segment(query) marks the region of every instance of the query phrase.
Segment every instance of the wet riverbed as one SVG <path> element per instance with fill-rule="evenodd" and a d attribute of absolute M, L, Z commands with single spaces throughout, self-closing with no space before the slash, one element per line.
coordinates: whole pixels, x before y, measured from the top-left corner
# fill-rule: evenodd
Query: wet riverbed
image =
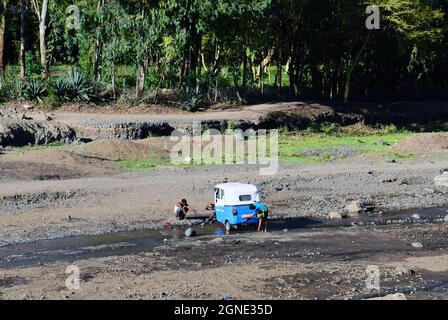
<path fill-rule="evenodd" d="M 12 245 L 0 248 L 0 268 L 11 268 L 33 266 L 59 261 L 74 261 L 83 259 L 134 254 L 149 251 L 160 246 L 166 241 L 181 241 L 184 237 L 186 226 L 166 229 L 121 232 L 95 236 L 80 236 L 49 240 L 43 240 L 32 243 Z M 418 224 L 441 223 L 447 214 L 447 208 L 433 208 L 382 214 L 365 214 L 356 219 L 330 220 L 322 220 L 307 218 L 283 219 L 273 219 L 269 221 L 269 232 L 300 232 L 301 230 L 320 229 L 330 232 L 334 229 L 361 226 L 373 226 L 393 224 Z M 197 225 L 193 226 L 198 236 L 209 236 L 217 234 L 224 237 L 223 226 L 217 223 L 211 225 L 203 226 Z M 246 226 L 230 232 L 234 234 L 255 232 L 255 226 Z M 416 213 L 420 217 L 415 217 Z"/>

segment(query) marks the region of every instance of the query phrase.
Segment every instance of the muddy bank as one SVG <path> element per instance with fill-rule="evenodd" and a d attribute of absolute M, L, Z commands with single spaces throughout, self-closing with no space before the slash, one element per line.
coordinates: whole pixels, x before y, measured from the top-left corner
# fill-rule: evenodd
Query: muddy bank
<path fill-rule="evenodd" d="M 78 139 L 94 140 L 101 139 L 143 139 L 149 136 L 168 136 L 176 129 L 192 130 L 194 121 L 200 122 L 203 128 L 222 130 L 231 127 L 245 130 L 249 128 L 256 129 L 288 128 L 292 130 L 301 130 L 324 123 L 332 123 L 344 126 L 357 123 L 372 124 L 394 124 L 400 127 L 417 123 L 422 124 L 448 121 L 448 107 L 446 102 L 401 102 L 386 104 L 373 103 L 369 104 L 355 103 L 351 104 L 333 103 L 326 104 L 310 102 L 283 102 L 277 103 L 253 105 L 249 106 L 235 106 L 229 109 L 217 110 L 210 110 L 206 112 L 192 113 L 154 114 L 148 109 L 149 114 L 97 113 L 81 113 L 60 111 L 50 116 L 31 110 L 12 110 L 0 112 L 0 146 L 21 146 L 29 144 L 45 144 L 53 141 L 68 142 Z"/>
<path fill-rule="evenodd" d="M 98 235 L 93 235 L 74 236 L 56 239 L 36 240 L 35 242 L 5 246 L 0 248 L 0 268 L 6 268 L 29 267 L 51 262 L 69 261 L 105 257 L 113 255 L 125 255 L 142 253 L 156 249 L 168 241 L 172 243 L 179 241 L 187 241 L 185 231 L 191 227 L 195 232 L 195 238 L 202 239 L 219 234 L 223 236 L 235 236 L 250 237 L 255 231 L 256 225 L 242 226 L 230 232 L 223 232 L 224 226 L 217 222 L 202 226 L 203 219 L 191 220 L 191 226 L 176 222 L 172 228 L 167 228 L 160 224 L 153 224 L 152 228 L 122 231 L 117 230 Z M 366 227 L 380 227 L 392 225 L 408 228 L 414 226 L 441 225 L 447 222 L 444 217 L 448 217 L 448 208 L 433 208 L 429 209 L 419 209 L 376 215 L 363 214 L 358 217 L 340 220 L 328 220 L 313 218 L 270 219 L 269 224 L 269 232 L 280 232 L 285 235 L 289 232 L 306 232 L 314 230 L 329 234 L 347 229 Z M 414 217 L 418 215 L 418 220 Z"/>
<path fill-rule="evenodd" d="M 448 292 L 448 244 L 446 240 L 447 224 L 361 227 L 303 230 L 273 231 L 267 234 L 251 233 L 237 234 L 221 237 L 208 236 L 191 239 L 170 239 L 160 244 L 145 243 L 149 246 L 141 252 L 131 252 L 135 246 L 144 245 L 135 239 L 117 238 L 115 244 L 107 246 L 100 242 L 94 244 L 81 242 L 72 247 L 64 246 L 67 251 L 90 251 L 93 255 L 100 250 L 109 250 L 110 255 L 103 257 L 74 256 L 68 261 L 44 261 L 44 264 L 3 269 L 0 281 L 1 299 L 187 299 L 277 299 L 365 299 L 400 292 L 408 299 L 446 299 Z M 66 267 L 70 264 L 79 266 L 81 281 L 81 290 L 69 290 L 65 287 Z M 372 290 L 366 287 L 367 271 L 368 266 L 378 267 L 380 278 L 379 289 Z M 14 255 L 5 248 L 0 248 L 3 258 L 20 260 L 22 256 Z M 422 242 L 423 248 L 414 248 L 410 245 L 414 241 Z M 54 247 L 48 251 L 59 255 L 65 252 Z M 128 250 L 129 254 L 120 255 L 122 249 Z"/>
<path fill-rule="evenodd" d="M 48 144 L 54 142 L 60 142 L 69 143 L 75 140 L 76 134 L 72 128 L 65 124 L 48 121 L 43 122 L 30 120 L 2 120 L 0 117 L 0 146 L 5 147 L 9 146 L 18 147 L 30 145 L 35 145 Z"/>

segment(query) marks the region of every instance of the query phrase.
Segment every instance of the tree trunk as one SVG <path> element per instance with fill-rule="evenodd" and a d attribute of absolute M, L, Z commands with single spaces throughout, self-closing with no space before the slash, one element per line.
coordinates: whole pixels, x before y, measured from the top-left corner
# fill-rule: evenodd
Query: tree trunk
<path fill-rule="evenodd" d="M 294 44 L 291 44 L 290 47 L 290 54 L 288 70 L 289 74 L 289 78 L 290 94 L 291 97 L 295 97 L 296 96 L 295 83 L 295 68 L 296 70 L 295 61 L 295 49 Z"/>
<path fill-rule="evenodd" d="M 100 68 L 102 52 L 102 41 L 98 37 L 95 42 L 94 58 L 93 63 L 93 76 L 94 82 L 96 82 L 100 81 Z M 106 0 L 99 0 L 97 6 L 97 14 L 99 14 L 104 7 L 105 1 Z M 98 34 L 102 27 L 101 23 L 97 28 L 97 32 Z"/>
<path fill-rule="evenodd" d="M 46 50 L 47 52 L 46 39 L 46 24 L 42 21 L 39 25 L 39 34 L 40 54 L 40 59 L 41 65 L 43 69 L 43 77 L 46 81 L 49 77 L 49 73 L 47 59 L 47 55 Z"/>
<path fill-rule="evenodd" d="M 47 24 L 48 8 L 49 0 L 43 0 L 41 16 L 41 18 L 39 26 L 40 46 L 41 54 L 41 62 L 43 69 L 44 74 L 43 75 L 46 81 L 49 77 L 49 67 L 47 59 L 47 38 L 46 40 L 47 34 Z"/>
<path fill-rule="evenodd" d="M 199 32 L 198 36 L 197 45 L 197 71 L 196 90 L 196 94 L 199 94 L 200 92 L 200 88 L 202 80 L 202 36 Z"/>
<path fill-rule="evenodd" d="M 20 32 L 20 78 L 23 82 L 26 78 L 26 56 L 25 58 L 26 50 L 26 21 L 27 11 L 26 0 L 20 0 L 21 15 Z"/>
<path fill-rule="evenodd" d="M 2 0 L 1 4 L 3 12 L 2 13 L 0 19 L 0 89 L 2 86 L 2 79 L 4 75 L 5 67 L 4 51 L 5 47 L 5 37 L 7 16 L 8 4 L 8 0 Z"/>
<path fill-rule="evenodd" d="M 141 97 L 144 91 L 145 87 L 145 81 L 147 69 L 148 62 L 148 58 L 146 55 L 143 60 L 139 62 L 138 72 L 136 82 L 136 94 L 137 98 Z M 142 22 L 143 22 L 145 18 L 145 12 L 143 8 L 142 11 L 141 16 Z"/>
<path fill-rule="evenodd" d="M 365 50 L 370 39 L 371 34 L 370 30 L 362 45 L 355 58 L 351 64 L 349 66 L 346 77 L 345 81 L 344 102 L 348 102 L 349 96 L 350 98 L 350 93 L 351 77 L 355 67 L 358 64 L 362 54 Z"/>
<path fill-rule="evenodd" d="M 145 60 L 143 63 L 143 65 L 139 66 L 138 71 L 137 78 L 136 93 L 137 97 L 141 97 L 141 96 L 145 90 L 146 72 L 148 69 L 148 58 L 145 58 Z"/>
<path fill-rule="evenodd" d="M 246 92 L 247 88 L 247 81 L 248 77 L 247 72 L 248 67 L 247 50 L 246 45 L 243 50 L 243 71 L 242 82 L 242 86 L 243 92 Z"/>
<path fill-rule="evenodd" d="M 279 55 L 277 65 L 277 73 L 276 77 L 277 79 L 277 83 L 280 95 L 282 92 L 282 50 L 279 46 Z"/>
<path fill-rule="evenodd" d="M 113 62 L 112 66 L 111 79 L 112 89 L 113 99 L 116 99 L 117 95 L 116 89 L 115 72 L 115 65 Z"/>
<path fill-rule="evenodd" d="M 43 77 L 46 81 L 49 77 L 49 68 L 47 56 L 47 45 L 46 41 L 47 33 L 47 28 L 48 12 L 49 0 L 42 0 L 42 8 L 39 7 L 39 0 L 32 0 L 32 3 L 39 22 L 39 39 L 40 55 L 40 59 L 41 65 L 43 69 Z"/>

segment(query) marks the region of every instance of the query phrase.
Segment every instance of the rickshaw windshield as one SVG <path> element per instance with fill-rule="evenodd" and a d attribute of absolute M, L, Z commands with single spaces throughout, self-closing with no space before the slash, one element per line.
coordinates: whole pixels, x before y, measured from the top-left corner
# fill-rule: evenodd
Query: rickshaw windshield
<path fill-rule="evenodd" d="M 250 195 L 240 195 L 239 198 L 240 201 L 250 201 L 252 200 L 252 196 Z"/>

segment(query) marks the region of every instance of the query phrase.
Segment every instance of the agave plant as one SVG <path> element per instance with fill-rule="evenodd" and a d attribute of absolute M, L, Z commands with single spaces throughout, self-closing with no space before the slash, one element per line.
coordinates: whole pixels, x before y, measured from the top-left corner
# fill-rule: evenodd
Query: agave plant
<path fill-rule="evenodd" d="M 66 99 L 65 98 L 67 94 L 67 85 L 64 79 L 58 79 L 55 81 L 54 88 L 56 93 L 59 98 L 64 99 Z"/>
<path fill-rule="evenodd" d="M 45 83 L 41 80 L 32 80 L 26 84 L 26 88 L 24 91 L 23 97 L 27 100 L 32 101 L 37 101 L 42 102 L 44 97 L 45 97 L 47 91 Z"/>
<path fill-rule="evenodd" d="M 12 86 L 12 94 L 14 98 L 18 100 L 19 99 L 24 98 L 26 90 L 27 87 L 25 82 L 21 81 L 15 81 Z"/>
<path fill-rule="evenodd" d="M 87 101 L 90 99 L 90 95 L 92 88 L 89 82 L 85 77 L 83 73 L 78 71 L 73 71 L 67 78 L 65 84 L 64 83 L 65 89 L 61 84 L 61 89 L 65 90 L 65 98 L 69 100 L 76 101 Z"/>

